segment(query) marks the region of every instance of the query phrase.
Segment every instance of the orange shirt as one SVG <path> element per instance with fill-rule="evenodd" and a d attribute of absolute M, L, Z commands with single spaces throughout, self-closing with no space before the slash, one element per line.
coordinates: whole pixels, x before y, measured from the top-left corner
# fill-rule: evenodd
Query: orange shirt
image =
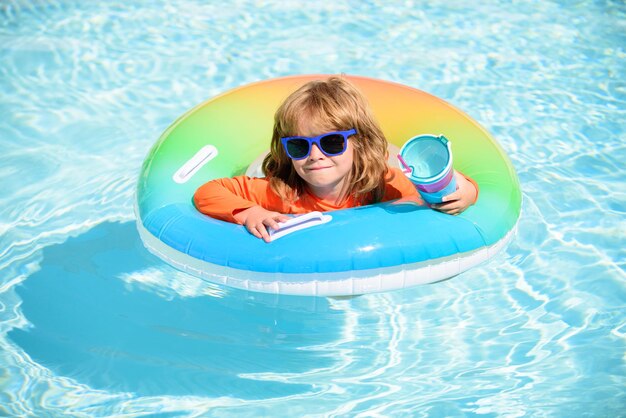
<path fill-rule="evenodd" d="M 341 205 L 336 205 L 332 202 L 326 201 L 305 190 L 297 200 L 293 201 L 282 200 L 270 187 L 269 182 L 266 178 L 253 178 L 245 176 L 238 176 L 233 178 L 224 178 L 213 180 L 201 186 L 194 195 L 194 202 L 197 209 L 201 212 L 218 219 L 236 223 L 233 214 L 253 206 L 259 205 L 268 210 L 286 214 L 302 214 L 314 211 L 330 211 L 353 207 L 361 205 L 355 199 L 349 198 Z M 418 196 L 416 189 L 400 170 L 395 168 L 390 170 L 386 180 L 383 201 L 391 200 L 409 196 Z"/>
<path fill-rule="evenodd" d="M 360 206 L 359 202 L 352 198 L 347 199 L 343 204 L 338 206 L 333 203 L 321 199 L 306 190 L 296 201 L 287 201 L 282 199 L 270 188 L 269 181 L 265 178 L 253 178 L 245 176 L 237 176 L 233 178 L 222 178 L 210 181 L 199 187 L 194 196 L 194 202 L 197 209 L 201 212 L 215 218 L 230 222 L 237 223 L 233 215 L 238 212 L 253 206 L 258 205 L 268 210 L 286 214 L 302 214 L 314 211 L 330 211 Z M 415 187 L 402 172 L 399 168 L 391 168 L 385 180 L 385 191 L 382 201 L 387 201 L 401 198 L 412 197 L 418 202 L 422 202 Z M 469 179 L 475 186 L 478 191 L 476 183 Z"/>

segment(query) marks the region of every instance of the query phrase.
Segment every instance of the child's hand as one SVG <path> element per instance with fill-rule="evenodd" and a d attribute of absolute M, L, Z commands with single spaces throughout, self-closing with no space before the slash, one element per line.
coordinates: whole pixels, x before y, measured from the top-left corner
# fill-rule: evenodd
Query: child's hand
<path fill-rule="evenodd" d="M 288 221 L 290 217 L 281 213 L 267 210 L 260 206 L 253 206 L 234 215 L 235 220 L 244 225 L 251 234 L 258 238 L 262 238 L 265 242 L 269 242 L 270 239 L 267 227 L 269 227 L 275 230 L 279 229 L 278 222 Z"/>
<path fill-rule="evenodd" d="M 464 211 L 476 201 L 477 191 L 473 184 L 462 175 L 455 171 L 455 176 L 457 184 L 457 190 L 449 195 L 443 197 L 441 204 L 432 204 L 430 208 L 452 215 L 458 215 Z"/>

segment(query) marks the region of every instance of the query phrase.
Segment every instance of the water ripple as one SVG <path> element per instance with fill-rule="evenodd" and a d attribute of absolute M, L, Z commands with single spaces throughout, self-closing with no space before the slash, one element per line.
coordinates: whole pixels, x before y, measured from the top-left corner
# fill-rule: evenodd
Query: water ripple
<path fill-rule="evenodd" d="M 624 121 L 626 102 L 624 35 L 626 12 L 622 1 L 531 2 L 467 4 L 444 2 L 291 2 L 235 0 L 220 5 L 192 0 L 89 3 L 76 1 L 25 2 L 12 0 L 0 4 L 0 176 L 3 180 L 0 198 L 0 415 L 93 416 L 162 414 L 168 416 L 254 416 L 283 414 L 294 416 L 453 416 L 484 414 L 503 416 L 618 416 L 626 405 L 625 380 L 626 221 Z M 444 283 L 341 301 L 251 294 L 208 285 L 159 263 L 137 244 L 132 211 L 136 177 L 143 158 L 159 134 L 186 109 L 226 89 L 257 80 L 291 74 L 340 72 L 389 79 L 429 91 L 460 107 L 491 131 L 509 154 L 521 180 L 524 204 L 516 239 L 496 260 Z M 134 334 L 104 342 L 78 320 L 91 314 L 128 331 L 133 323 L 150 324 L 136 332 L 180 348 L 163 352 L 141 344 Z M 150 381 L 114 379 L 126 363 L 154 373 Z M 76 353 L 74 365 L 52 358 L 53 349 L 39 350 L 38 342 Z M 192 349 L 216 356 L 223 347 L 223 369 L 215 369 L 206 356 L 192 356 Z M 108 310 L 98 311 L 98 303 L 82 304 L 81 291 L 91 301 L 113 300 Z M 140 302 L 155 312 L 152 319 L 128 307 Z M 205 384 L 212 372 L 223 387 Z M 177 382 L 168 388 L 158 370 Z M 159 312 L 172 312 L 173 318 L 154 320 Z M 40 293 L 47 282 L 56 297 Z M 64 313 L 71 306 L 82 308 L 76 315 Z M 63 320 L 46 322 L 46 315 L 57 315 Z M 120 239 L 104 241 L 109 231 Z M 125 313 L 126 322 L 111 313 Z M 80 369 L 89 358 L 93 367 Z"/>

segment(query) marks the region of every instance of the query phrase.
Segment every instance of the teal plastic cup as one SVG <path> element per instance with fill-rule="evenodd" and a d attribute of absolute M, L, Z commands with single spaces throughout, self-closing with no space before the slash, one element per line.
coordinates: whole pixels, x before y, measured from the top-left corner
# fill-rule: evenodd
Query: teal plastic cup
<path fill-rule="evenodd" d="M 453 168 L 453 161 L 450 141 L 442 135 L 438 136 L 432 135 L 419 135 L 408 140 L 401 149 L 398 158 L 404 167 L 405 174 L 416 187 L 423 199 L 428 203 L 441 203 L 443 197 L 454 192 L 457 186 Z"/>

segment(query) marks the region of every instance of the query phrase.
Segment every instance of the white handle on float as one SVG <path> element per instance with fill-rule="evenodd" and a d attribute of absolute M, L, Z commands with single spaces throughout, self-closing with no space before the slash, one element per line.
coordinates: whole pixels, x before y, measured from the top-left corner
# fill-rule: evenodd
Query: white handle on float
<path fill-rule="evenodd" d="M 323 213 L 317 211 L 294 217 L 289 220 L 278 224 L 280 228 L 276 230 L 269 228 L 270 241 L 276 240 L 286 235 L 299 230 L 319 225 L 326 223 L 332 220 L 332 216 L 323 214 Z"/>
<path fill-rule="evenodd" d="M 197 153 L 181 166 L 173 176 L 173 180 L 177 183 L 182 184 L 188 181 L 199 170 L 207 163 L 218 155 L 218 151 L 216 147 L 212 145 L 206 145 L 197 152 Z"/>

